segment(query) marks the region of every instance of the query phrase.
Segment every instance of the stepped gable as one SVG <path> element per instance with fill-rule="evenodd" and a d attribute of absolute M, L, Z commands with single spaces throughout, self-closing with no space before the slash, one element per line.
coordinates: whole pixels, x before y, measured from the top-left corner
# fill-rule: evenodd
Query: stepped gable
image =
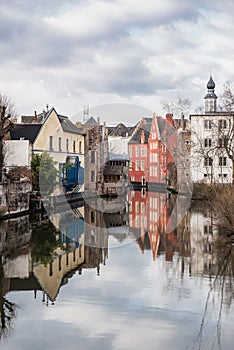
<path fill-rule="evenodd" d="M 152 123 L 152 118 L 144 118 L 145 123 L 138 124 L 138 125 L 134 132 L 133 133 L 131 140 L 129 141 L 130 145 L 132 143 L 138 144 L 141 143 L 141 139 L 142 131 L 144 132 L 145 138 L 144 143 L 148 143 L 148 141 L 150 134 Z"/>

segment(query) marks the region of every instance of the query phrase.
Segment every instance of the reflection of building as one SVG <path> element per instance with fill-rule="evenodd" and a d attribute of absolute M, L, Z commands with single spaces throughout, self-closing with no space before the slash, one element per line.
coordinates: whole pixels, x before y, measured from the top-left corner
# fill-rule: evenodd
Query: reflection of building
<path fill-rule="evenodd" d="M 201 275 L 206 274 L 208 275 L 215 274 L 215 270 L 216 260 L 214 253 L 214 248 L 213 244 L 214 242 L 214 238 L 217 237 L 217 233 L 212 222 L 211 212 L 207 209 L 199 210 L 193 209 L 191 212 L 190 226 L 191 250 L 191 273 Z"/>
<path fill-rule="evenodd" d="M 61 286 L 67 282 L 68 278 L 72 276 L 75 270 L 84 263 L 84 233 L 79 232 L 78 237 L 72 237 L 69 243 L 67 237 L 61 246 L 51 253 L 52 260 L 46 265 L 43 263 L 33 263 L 32 251 L 35 247 L 31 246 L 32 234 L 32 230 L 29 224 L 29 216 L 4 221 L 1 226 L 0 245 L 1 263 L 3 264 L 4 278 L 4 293 L 15 290 L 33 290 L 36 297 L 36 291 L 40 290 L 44 292 L 43 300 L 49 300 L 54 301 L 58 293 Z M 74 226 L 64 226 L 62 221 L 61 227 L 70 235 L 74 234 Z M 36 226 L 37 232 L 40 233 L 40 226 Z M 78 242 L 74 244 L 74 238 L 78 238 Z M 75 231 L 76 235 L 78 230 L 76 227 Z M 52 233 L 47 232 L 49 236 Z"/>
<path fill-rule="evenodd" d="M 67 251 L 59 248 L 55 251 L 55 255 L 53 260 L 46 266 L 42 264 L 38 264 L 34 265 L 33 270 L 33 274 L 36 279 L 40 285 L 43 291 L 44 291 L 51 301 L 55 301 L 56 297 L 59 292 L 60 286 L 67 283 L 67 278 L 71 277 L 78 267 L 84 263 L 84 235 L 82 235 L 79 240 L 79 244 L 78 248 L 70 250 L 68 245 Z"/>
<path fill-rule="evenodd" d="M 144 252 L 144 246 L 150 246 L 154 260 L 156 257 L 158 249 L 159 250 L 165 251 L 166 257 L 167 260 L 171 260 L 175 249 L 176 239 L 174 232 L 170 233 L 166 233 L 170 217 L 168 212 L 168 208 L 166 204 L 166 194 L 158 192 L 145 192 L 144 189 L 140 191 L 131 192 L 129 196 L 129 227 L 130 231 L 137 239 L 140 249 Z"/>
<path fill-rule="evenodd" d="M 25 216 L 23 217 L 6 220 L 1 223 L 0 234 L 0 255 L 2 255 L 2 262 L 4 266 L 4 275 L 6 279 L 15 278 L 15 277 L 24 278 L 28 277 L 31 270 L 31 259 L 30 252 L 31 230 L 29 224 L 29 216 Z"/>

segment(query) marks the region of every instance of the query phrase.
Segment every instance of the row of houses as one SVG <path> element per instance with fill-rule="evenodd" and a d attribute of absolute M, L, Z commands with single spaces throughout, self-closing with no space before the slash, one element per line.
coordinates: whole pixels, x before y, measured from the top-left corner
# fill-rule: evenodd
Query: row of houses
<path fill-rule="evenodd" d="M 41 113 L 34 112 L 34 115 L 21 117 L 21 122 L 14 125 L 5 144 L 5 155 L 3 177 L 3 183 L 11 167 L 18 166 L 30 167 L 32 154 L 40 154 L 47 152 L 52 158 L 56 165 L 61 180 L 53 193 L 57 195 L 63 193 L 78 191 L 93 194 L 103 195 L 126 193 L 130 186 L 137 188 L 155 189 L 165 186 L 177 189 L 181 186 L 185 191 L 191 183 L 215 182 L 224 183 L 233 183 L 233 138 L 234 112 L 217 111 L 217 97 L 215 93 L 215 83 L 210 76 L 205 97 L 205 112 L 201 114 L 193 114 L 186 118 L 182 114 L 179 119 L 175 119 L 171 113 L 163 117 L 154 114 L 150 117 L 144 117 L 132 127 L 127 127 L 121 123 L 114 127 L 109 127 L 105 124 L 100 124 L 100 118 L 87 118 L 84 123 L 79 122 L 75 124 L 66 116 L 58 114 L 54 107 L 48 108 Z M 11 199 L 13 209 L 17 206 L 15 199 Z M 8 189 L 1 187 L 2 193 Z M 22 192 L 30 191 L 25 187 Z M 27 201 L 22 201 L 23 205 L 27 205 Z M 18 192 L 12 188 L 12 193 Z M 21 189 L 24 184 L 21 180 Z M 11 192 L 6 197 L 11 197 Z M 4 200 L 0 205 L 4 206 Z"/>
<path fill-rule="evenodd" d="M 183 112 L 178 119 L 174 118 L 172 114 L 167 114 L 165 118 L 155 115 L 151 118 L 143 118 L 135 128 L 131 137 L 128 143 L 129 162 L 129 176 L 132 183 L 137 185 L 151 187 L 157 187 L 162 184 L 186 191 L 195 183 L 211 183 L 230 184 L 234 183 L 234 113 L 231 109 L 226 111 L 218 110 L 217 103 L 217 97 L 215 93 L 215 84 L 211 75 L 207 85 L 207 93 L 204 98 L 205 104 L 204 113 L 192 114 L 185 118 Z"/>

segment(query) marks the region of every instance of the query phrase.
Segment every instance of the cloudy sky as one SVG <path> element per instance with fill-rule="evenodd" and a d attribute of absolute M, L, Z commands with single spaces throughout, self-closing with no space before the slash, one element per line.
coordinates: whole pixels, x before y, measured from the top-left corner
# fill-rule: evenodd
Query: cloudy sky
<path fill-rule="evenodd" d="M 232 0 L 215 1 L 201 0 L 194 1 L 184 0 L 177 1 L 171 0 L 115 0 L 10 0 L 1 2 L 0 7 L 1 20 L 0 25 L 0 92 L 10 96 L 19 114 L 31 114 L 35 110 L 40 111 L 48 104 L 55 107 L 59 113 L 74 116 L 82 110 L 84 105 L 94 106 L 112 103 L 126 103 L 148 108 L 161 115 L 161 100 L 174 100 L 179 95 L 192 99 L 195 107 L 202 104 L 206 90 L 206 86 L 211 71 L 216 83 L 217 94 L 222 91 L 223 84 L 228 80 L 234 81 L 234 73 L 232 66 L 234 56 L 233 33 L 233 20 L 234 4 Z M 128 122 L 135 122 L 134 113 L 130 113 Z M 118 120 L 126 121 L 126 116 L 119 115 Z M 114 112 L 108 121 L 115 121 Z"/>

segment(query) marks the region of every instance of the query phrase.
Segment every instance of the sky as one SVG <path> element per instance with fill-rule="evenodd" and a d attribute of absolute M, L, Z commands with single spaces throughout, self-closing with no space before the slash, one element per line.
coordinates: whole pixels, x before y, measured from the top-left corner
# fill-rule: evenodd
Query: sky
<path fill-rule="evenodd" d="M 233 24 L 234 2 L 230 0 L 217 1 L 199 0 L 194 1 L 184 0 L 177 1 L 171 0 L 113 0 L 9 0 L 0 2 L 0 92 L 10 97 L 18 114 L 33 114 L 36 109 L 40 113 L 47 105 L 54 106 L 58 113 L 77 119 L 82 118 L 83 105 L 89 105 L 91 110 L 104 105 L 111 105 L 106 115 L 99 115 L 108 122 L 117 122 L 136 123 L 139 114 L 147 114 L 153 112 L 159 115 L 163 114 L 161 101 L 173 101 L 179 96 L 191 98 L 192 103 L 191 112 L 198 106 L 203 105 L 207 82 L 211 73 L 216 84 L 216 95 L 222 94 L 223 85 L 227 80 L 234 81 L 234 73 L 232 66 L 234 56 L 233 33 Z M 129 107 L 120 109 L 116 117 L 115 109 L 116 103 Z"/>

